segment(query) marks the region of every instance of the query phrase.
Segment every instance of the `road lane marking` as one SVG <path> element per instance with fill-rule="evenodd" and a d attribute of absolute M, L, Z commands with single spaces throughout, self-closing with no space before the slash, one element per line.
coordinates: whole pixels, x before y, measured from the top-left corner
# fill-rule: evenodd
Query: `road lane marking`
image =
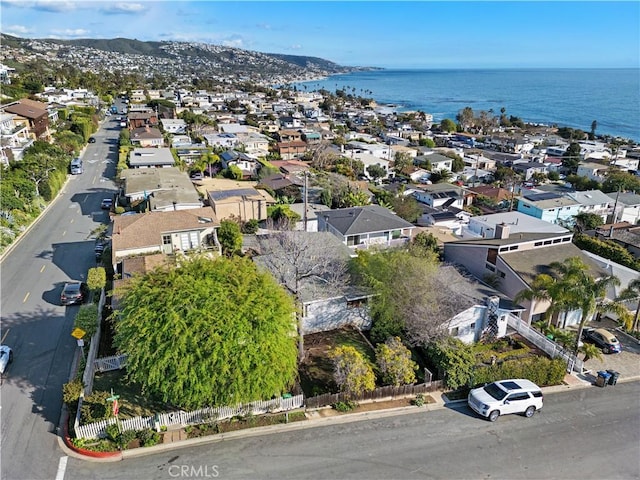
<path fill-rule="evenodd" d="M 43 265 L 40 270 L 40 273 L 44 272 L 44 271 L 46 267 L 46 265 Z"/>
<path fill-rule="evenodd" d="M 98 177 L 94 176 L 93 179 L 92 184 L 95 184 L 96 182 L 96 178 Z"/>
<path fill-rule="evenodd" d="M 30 294 L 30 292 L 27 292 L 27 293 L 24 298 L 23 301 L 24 304 L 27 300 Z"/>
<path fill-rule="evenodd" d="M 66 235 L 66 231 L 63 231 L 62 236 L 65 236 Z"/>
<path fill-rule="evenodd" d="M 65 473 L 68 460 L 68 456 L 64 456 L 60 458 L 57 472 L 55 480 L 63 480 L 64 478 Z"/>
<path fill-rule="evenodd" d="M 1 341 L 0 339 L 0 344 L 4 344 L 4 342 L 10 330 L 9 328 L 2 337 Z"/>
<path fill-rule="evenodd" d="M 89 197 L 87 196 L 89 195 L 85 195 L 84 200 L 83 198 L 82 203 L 85 203 Z"/>
<path fill-rule="evenodd" d="M 74 221 L 73 217 L 71 220 L 70 218 L 70 223 L 73 223 Z"/>

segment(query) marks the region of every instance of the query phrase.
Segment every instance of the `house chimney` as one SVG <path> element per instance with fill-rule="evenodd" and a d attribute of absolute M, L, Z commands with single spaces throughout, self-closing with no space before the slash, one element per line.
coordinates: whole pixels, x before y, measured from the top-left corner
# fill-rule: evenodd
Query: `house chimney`
<path fill-rule="evenodd" d="M 499 239 L 505 239 L 509 238 L 510 232 L 510 227 L 505 222 L 496 225 L 495 234 L 494 238 Z"/>

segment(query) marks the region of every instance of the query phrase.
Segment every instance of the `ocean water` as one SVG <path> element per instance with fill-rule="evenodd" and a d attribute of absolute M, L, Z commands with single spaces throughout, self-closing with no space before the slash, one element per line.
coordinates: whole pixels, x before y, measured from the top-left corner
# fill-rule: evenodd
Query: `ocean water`
<path fill-rule="evenodd" d="M 322 80 L 299 83 L 296 88 L 309 91 L 323 88 L 332 92 L 342 88 L 348 93 L 375 99 L 379 103 L 397 105 L 397 111 L 420 110 L 433 115 L 435 122 L 447 118 L 454 120 L 459 111 L 468 106 L 476 112 L 493 110 L 496 116 L 504 106 L 506 115 L 520 116 L 525 122 L 572 127 L 589 133 L 593 120 L 597 122 L 596 134 L 605 134 L 629 138 L 640 143 L 640 69 L 546 69 L 426 70 L 379 70 L 332 76 Z"/>

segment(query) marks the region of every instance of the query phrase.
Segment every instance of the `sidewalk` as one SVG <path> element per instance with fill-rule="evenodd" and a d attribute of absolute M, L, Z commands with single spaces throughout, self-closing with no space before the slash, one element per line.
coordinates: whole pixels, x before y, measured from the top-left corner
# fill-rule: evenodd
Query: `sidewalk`
<path fill-rule="evenodd" d="M 411 406 L 355 413 L 348 413 L 332 416 L 323 417 L 312 412 L 307 413 L 308 420 L 286 424 L 244 429 L 220 434 L 177 441 L 170 443 L 109 453 L 99 457 L 94 455 L 90 456 L 79 452 L 69 447 L 65 442 L 62 435 L 58 437 L 61 449 L 69 456 L 95 462 L 111 462 L 199 445 L 210 444 L 238 438 L 245 438 L 299 430 L 321 426 L 343 424 L 360 421 L 439 410 L 466 403 L 466 399 L 450 401 L 443 392 L 437 390 L 428 394 L 435 401 L 420 407 Z M 595 386 L 595 377 L 589 374 L 585 375 L 567 374 L 564 379 L 563 384 L 549 387 L 542 387 L 543 393 L 552 393 Z M 621 382 L 639 380 L 639 377 L 621 379 Z"/>

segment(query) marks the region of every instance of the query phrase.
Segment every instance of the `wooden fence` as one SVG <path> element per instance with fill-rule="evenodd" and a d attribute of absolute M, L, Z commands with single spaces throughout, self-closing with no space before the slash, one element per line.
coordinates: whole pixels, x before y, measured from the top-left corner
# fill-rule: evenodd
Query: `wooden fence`
<path fill-rule="evenodd" d="M 227 407 L 207 408 L 190 412 L 182 411 L 163 413 L 147 417 L 136 417 L 120 421 L 122 431 L 132 430 L 153 429 L 163 426 L 169 427 L 178 425 L 182 426 L 193 425 L 222 420 L 241 415 L 272 413 L 282 412 L 304 407 L 304 399 L 303 394 L 286 398 L 282 398 L 266 401 L 258 401 L 246 404 L 241 404 L 234 407 Z M 94 439 L 104 437 L 107 426 L 116 422 L 115 418 L 84 425 L 79 425 L 74 428 L 76 438 Z"/>
<path fill-rule="evenodd" d="M 351 396 L 345 393 L 329 394 L 325 394 L 305 399 L 305 407 L 312 409 L 332 405 L 339 402 L 352 401 L 360 402 L 365 401 L 379 401 L 386 398 L 391 398 L 431 392 L 443 387 L 442 386 L 442 381 L 432 381 L 434 382 L 412 385 L 405 385 L 397 387 L 393 386 L 384 386 L 358 396 Z"/>

